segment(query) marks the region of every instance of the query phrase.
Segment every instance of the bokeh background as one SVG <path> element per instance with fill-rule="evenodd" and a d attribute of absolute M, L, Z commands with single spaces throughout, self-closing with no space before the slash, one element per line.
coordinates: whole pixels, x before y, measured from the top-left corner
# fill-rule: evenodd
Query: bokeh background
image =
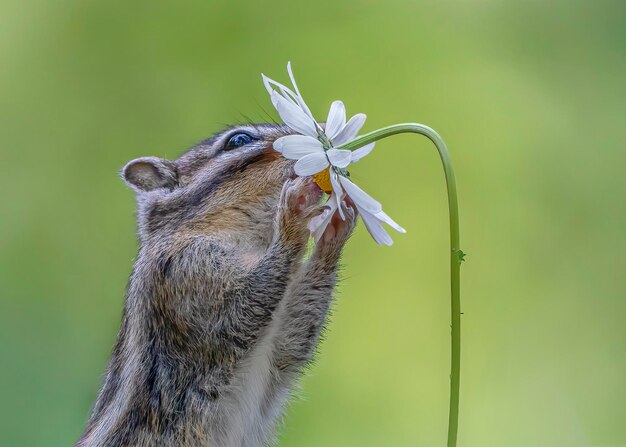
<path fill-rule="evenodd" d="M 291 59 L 303 93 L 317 117 L 324 118 L 331 100 L 343 99 L 350 113 L 367 112 L 366 131 L 397 122 L 418 121 L 436 128 L 447 141 L 456 166 L 462 223 L 462 248 L 469 254 L 463 268 L 463 357 L 459 447 L 626 446 L 626 178 L 626 5 L 623 1 L 537 0 L 234 1 L 0 0 L 0 446 L 68 446 L 80 436 L 118 330 L 125 286 L 136 251 L 133 194 L 118 180 L 117 171 L 127 160 L 144 155 L 173 157 L 228 123 L 276 118 L 261 82 L 260 71 L 286 82 L 285 63 Z M 290 406 L 280 438 L 281 446 L 435 446 L 445 444 L 449 364 L 449 326 L 447 212 L 444 183 L 436 151 L 424 137 L 400 136 L 379 143 L 377 151 L 354 168 L 353 175 L 409 231 L 390 248 L 376 247 L 361 225 L 346 250 L 344 276 L 332 320 L 316 364 L 303 379 L 301 397 Z"/>

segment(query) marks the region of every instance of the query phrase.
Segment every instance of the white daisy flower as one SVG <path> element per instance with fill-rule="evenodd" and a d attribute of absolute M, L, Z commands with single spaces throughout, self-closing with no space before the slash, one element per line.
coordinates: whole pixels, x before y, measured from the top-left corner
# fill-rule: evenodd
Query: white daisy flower
<path fill-rule="evenodd" d="M 343 199 L 346 194 L 355 205 L 372 237 L 380 245 L 391 245 L 393 241 L 381 224 L 385 223 L 402 233 L 406 231 L 383 212 L 381 204 L 371 197 L 349 179 L 348 166 L 364 157 L 373 150 L 375 142 L 352 151 L 334 148 L 355 139 L 366 119 L 365 114 L 356 114 L 346 122 L 346 110 L 342 101 L 333 101 L 324 129 L 317 123 L 303 99 L 297 86 L 289 62 L 287 69 L 293 86 L 293 90 L 262 75 L 265 86 L 282 120 L 292 129 L 300 134 L 281 137 L 274 142 L 274 148 L 288 159 L 297 160 L 294 169 L 298 176 L 311 176 L 321 189 L 330 195 L 324 211 L 310 221 L 309 229 L 317 242 L 336 212 L 345 220 Z"/>

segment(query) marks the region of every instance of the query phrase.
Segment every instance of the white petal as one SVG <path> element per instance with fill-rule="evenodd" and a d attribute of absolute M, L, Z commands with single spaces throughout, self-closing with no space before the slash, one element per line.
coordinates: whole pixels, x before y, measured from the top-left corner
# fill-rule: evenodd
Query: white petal
<path fill-rule="evenodd" d="M 329 223 L 331 222 L 334 212 L 331 212 L 329 209 L 325 209 L 321 214 L 312 218 L 309 224 L 309 229 L 313 238 L 317 243 L 325 231 Z"/>
<path fill-rule="evenodd" d="M 376 143 L 374 142 L 357 149 L 353 151 L 352 152 L 351 162 L 356 162 L 358 161 L 367 155 L 373 150 Z"/>
<path fill-rule="evenodd" d="M 272 96 L 273 89 L 271 86 L 272 84 L 276 84 L 277 83 L 262 73 L 261 75 L 262 77 L 263 83 L 269 95 Z"/>
<path fill-rule="evenodd" d="M 371 197 L 355 184 L 345 177 L 340 175 L 339 179 L 346 192 L 356 205 L 368 211 L 373 215 L 382 211 L 382 207 L 381 204 Z"/>
<path fill-rule="evenodd" d="M 299 98 L 297 94 L 296 94 L 290 89 L 286 87 L 281 85 L 280 90 L 281 96 L 290 101 L 299 107 L 300 107 L 299 101 L 298 100 Z"/>
<path fill-rule="evenodd" d="M 316 126 L 313 120 L 298 106 L 274 92 L 272 93 L 273 101 L 276 100 L 276 108 L 282 120 L 291 128 L 299 133 L 313 137 L 317 136 Z"/>
<path fill-rule="evenodd" d="M 289 76 L 295 91 L 298 96 L 301 96 L 300 92 L 296 83 L 295 80 L 291 66 L 291 62 L 289 61 L 288 60 L 287 68 L 288 74 Z"/>
<path fill-rule="evenodd" d="M 316 231 L 325 219 L 326 215 L 326 211 L 330 211 L 331 216 L 337 209 L 335 200 L 330 196 L 324 206 L 323 212 L 318 215 L 313 217 L 309 222 L 307 226 L 310 231 Z"/>
<path fill-rule="evenodd" d="M 344 168 L 348 166 L 351 161 L 352 151 L 348 150 L 329 149 L 327 152 L 327 155 L 331 164 L 339 168 Z"/>
<path fill-rule="evenodd" d="M 331 197 L 325 205 L 325 208 L 321 214 L 312 218 L 309 223 L 308 227 L 315 241 L 318 242 L 325 230 L 328 225 L 331 221 L 334 214 L 337 208 L 336 205 L 336 201 Z"/>
<path fill-rule="evenodd" d="M 301 107 L 308 116 L 314 121 L 315 120 L 310 110 L 304 101 L 304 100 L 295 81 L 295 78 L 291 66 L 290 60 L 287 65 L 287 69 L 288 73 L 296 94 L 296 100 Z"/>
<path fill-rule="evenodd" d="M 278 111 L 280 99 L 281 98 L 302 110 L 303 113 L 309 117 L 313 127 L 316 131 L 314 135 L 309 132 L 303 133 L 307 135 L 315 136 L 317 135 L 317 130 L 322 130 L 318 124 L 301 96 L 292 73 L 290 63 L 288 65 L 288 70 L 295 92 L 281 83 L 273 80 L 262 74 L 263 82 L 267 91 L 270 95 L 272 103 Z M 299 129 L 294 129 L 299 131 Z M 280 109 L 279 114 L 281 113 Z"/>
<path fill-rule="evenodd" d="M 351 118 L 341 130 L 332 140 L 333 144 L 336 146 L 343 144 L 354 139 L 364 124 L 366 119 L 366 114 L 356 114 Z"/>
<path fill-rule="evenodd" d="M 321 128 L 315 119 L 310 110 L 301 96 L 297 96 L 296 99 L 299 105 L 302 109 L 309 117 L 312 121 L 314 123 L 315 127 L 321 130 Z"/>
<path fill-rule="evenodd" d="M 364 223 L 368 231 L 371 235 L 377 244 L 382 245 L 392 245 L 393 241 L 389 235 L 385 230 L 382 225 L 380 221 L 376 216 L 361 208 L 357 204 L 357 208 L 360 213 Z"/>
<path fill-rule="evenodd" d="M 342 101 L 334 101 L 331 105 L 326 123 L 325 132 L 328 138 L 332 140 L 338 133 L 346 124 L 346 110 L 344 105 Z"/>
<path fill-rule="evenodd" d="M 391 226 L 393 228 L 397 231 L 401 233 L 406 233 L 406 230 L 399 225 L 388 216 L 385 212 L 381 211 L 381 212 L 375 214 L 375 217 Z"/>
<path fill-rule="evenodd" d="M 262 74 L 263 82 L 266 89 L 270 95 L 273 104 L 276 108 L 276 101 L 274 97 L 274 93 L 279 95 L 293 103 L 294 105 L 298 105 L 298 104 L 295 98 L 296 94 L 288 88 L 282 84 L 278 82 L 273 80 Z M 280 94 L 272 87 L 275 86 L 280 92 Z"/>
<path fill-rule="evenodd" d="M 308 154 L 315 153 L 322 153 L 324 152 L 322 144 L 315 138 L 309 136 L 297 135 L 290 135 L 281 137 L 274 141 L 273 145 L 274 149 L 283 154 L 283 156 L 289 159 L 297 160 Z"/>
<path fill-rule="evenodd" d="M 316 174 L 324 169 L 329 166 L 328 160 L 325 154 L 323 152 L 319 153 L 313 153 L 306 155 L 298 160 L 295 165 L 294 168 L 295 173 L 299 176 L 307 176 Z"/>
<path fill-rule="evenodd" d="M 342 189 L 341 184 L 338 178 L 339 177 L 332 168 L 330 171 L 330 177 L 331 183 L 333 190 L 333 195 L 331 195 L 331 199 L 335 199 L 337 208 L 342 219 L 345 220 L 345 216 L 343 212 L 342 198 L 344 194 Z"/>
<path fill-rule="evenodd" d="M 286 98 L 302 109 L 314 122 L 315 120 L 308 107 L 304 101 L 302 97 L 296 94 L 290 89 L 285 88 L 281 90 L 282 96 Z"/>

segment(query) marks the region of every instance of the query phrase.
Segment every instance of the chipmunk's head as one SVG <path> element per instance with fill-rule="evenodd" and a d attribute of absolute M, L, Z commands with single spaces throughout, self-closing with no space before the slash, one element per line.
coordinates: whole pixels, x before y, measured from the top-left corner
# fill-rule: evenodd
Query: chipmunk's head
<path fill-rule="evenodd" d="M 139 237 L 144 241 L 150 238 L 165 239 L 211 233 L 235 240 L 266 241 L 271 237 L 271 230 L 280 192 L 285 181 L 293 176 L 293 162 L 286 159 L 273 149 L 273 140 L 293 132 L 285 126 L 266 124 L 255 124 L 231 127 L 200 143 L 175 160 L 168 160 L 155 157 L 143 157 L 131 161 L 120 171 L 124 181 L 136 191 L 138 200 Z"/>

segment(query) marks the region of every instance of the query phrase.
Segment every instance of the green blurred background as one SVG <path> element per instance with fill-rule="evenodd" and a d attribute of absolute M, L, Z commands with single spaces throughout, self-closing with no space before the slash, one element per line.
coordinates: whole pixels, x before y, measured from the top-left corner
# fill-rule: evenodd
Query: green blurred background
<path fill-rule="evenodd" d="M 456 166 L 462 223 L 462 247 L 469 255 L 463 267 L 463 338 L 460 447 L 626 446 L 626 182 L 623 171 L 626 160 L 626 4 L 622 1 L 408 0 L 171 2 L 0 0 L 0 338 L 0 446 L 68 446 L 79 436 L 97 391 L 118 328 L 127 278 L 136 252 L 133 194 L 118 179 L 117 170 L 128 160 L 141 155 L 174 156 L 227 124 L 276 116 L 261 83 L 260 71 L 286 82 L 285 63 L 291 59 L 303 93 L 317 117 L 324 118 L 331 100 L 344 99 L 350 113 L 367 112 L 366 132 L 396 122 L 418 121 L 436 128 L 447 141 Z M 379 143 L 377 151 L 354 168 L 353 175 L 409 231 L 390 248 L 376 247 L 361 225 L 346 250 L 344 276 L 333 317 L 317 362 L 303 381 L 302 395 L 288 410 L 281 446 L 443 446 L 447 424 L 449 333 L 447 211 L 443 177 L 434 147 L 423 137 L 401 136 Z"/>

